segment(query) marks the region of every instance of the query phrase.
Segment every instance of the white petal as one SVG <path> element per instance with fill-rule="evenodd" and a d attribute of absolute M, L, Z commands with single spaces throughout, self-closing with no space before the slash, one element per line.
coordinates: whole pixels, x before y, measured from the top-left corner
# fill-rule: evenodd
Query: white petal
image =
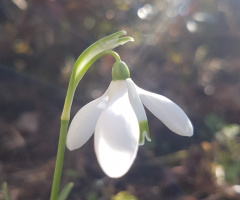
<path fill-rule="evenodd" d="M 193 127 L 189 119 L 182 109 L 176 104 L 169 99 L 161 95 L 149 92 L 140 88 L 136 86 L 138 92 L 143 103 L 147 108 L 150 111 L 160 120 L 172 131 L 180 135 L 185 136 L 192 136 L 193 134 Z"/>
<path fill-rule="evenodd" d="M 123 176 L 128 171 L 132 164 L 135 159 L 137 152 L 138 148 L 139 134 L 139 127 L 137 119 L 135 114 L 130 104 L 128 97 L 125 81 L 112 81 L 113 84 L 111 85 L 109 98 L 110 100 L 108 105 L 106 109 L 101 114 L 97 123 L 94 138 L 95 151 L 97 156 L 98 161 L 102 169 L 109 177 L 116 178 Z"/>
<path fill-rule="evenodd" d="M 85 144 L 89 139 L 92 135 L 95 129 L 96 124 L 99 117 L 105 107 L 106 107 L 108 99 L 108 89 L 102 96 L 97 99 L 90 102 L 80 109 L 74 117 L 70 125 L 68 132 L 66 143 L 66 145 L 69 150 L 73 150 L 79 148 Z"/>
<path fill-rule="evenodd" d="M 138 93 L 137 93 L 134 82 L 133 83 L 132 79 L 128 78 L 129 79 L 126 79 L 127 86 L 129 99 L 135 113 L 137 117 L 140 129 L 140 134 L 139 145 L 143 145 L 145 142 L 145 138 L 149 141 L 151 141 L 148 124 L 147 117 L 142 103 Z"/>

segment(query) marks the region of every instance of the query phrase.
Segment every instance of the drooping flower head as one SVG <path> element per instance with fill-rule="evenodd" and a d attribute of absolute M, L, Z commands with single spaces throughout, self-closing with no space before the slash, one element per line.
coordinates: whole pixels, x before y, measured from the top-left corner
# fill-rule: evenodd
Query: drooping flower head
<path fill-rule="evenodd" d="M 102 96 L 86 105 L 80 109 L 71 122 L 68 133 L 66 142 L 68 149 L 73 150 L 79 148 L 86 143 L 94 132 L 94 146 L 96 155 L 99 163 L 102 169 L 109 177 L 116 178 L 123 176 L 128 171 L 135 159 L 139 145 L 143 145 L 146 139 L 151 142 L 147 118 L 143 105 L 168 127 L 172 131 L 183 136 L 193 136 L 193 128 L 190 121 L 182 109 L 177 105 L 166 97 L 153 93 L 147 91 L 140 88 L 132 81 L 128 67 L 123 61 L 116 61 L 112 70 L 112 80 L 107 90 Z"/>

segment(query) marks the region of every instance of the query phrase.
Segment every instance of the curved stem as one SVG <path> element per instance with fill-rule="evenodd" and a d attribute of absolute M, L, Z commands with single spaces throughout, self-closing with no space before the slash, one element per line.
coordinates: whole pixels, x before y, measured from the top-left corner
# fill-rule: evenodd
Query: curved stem
<path fill-rule="evenodd" d="M 120 58 L 116 52 L 110 51 L 114 48 L 120 45 L 122 45 L 130 41 L 135 41 L 130 37 L 120 37 L 127 33 L 124 31 L 120 31 L 104 38 L 99 40 L 87 48 L 78 58 L 74 66 L 71 76 L 67 93 L 63 110 L 61 118 L 61 124 L 59 141 L 58 148 L 56 163 L 51 194 L 51 200 L 57 200 L 59 192 L 60 185 L 62 173 L 63 163 L 65 151 L 66 139 L 68 128 L 69 121 L 70 117 L 70 112 L 73 99 L 76 88 L 83 76 L 90 66 L 98 59 L 107 54 L 113 55 L 118 62 Z"/>
<path fill-rule="evenodd" d="M 75 71 L 72 73 L 69 84 L 67 93 L 63 110 L 62 114 L 61 119 L 69 120 L 70 116 L 70 110 L 72 103 L 75 91 L 80 81 L 90 66 L 99 59 L 105 55 L 107 55 L 109 54 L 113 56 L 116 60 L 116 61 L 120 61 L 121 60 L 119 55 L 115 52 L 106 50 L 108 51 L 104 51 L 93 57 L 78 73 L 76 77 Z"/>
<path fill-rule="evenodd" d="M 112 51 L 106 51 L 106 54 L 104 55 L 108 54 L 112 55 L 115 59 L 116 61 L 120 61 L 121 60 L 120 57 L 116 52 Z"/>

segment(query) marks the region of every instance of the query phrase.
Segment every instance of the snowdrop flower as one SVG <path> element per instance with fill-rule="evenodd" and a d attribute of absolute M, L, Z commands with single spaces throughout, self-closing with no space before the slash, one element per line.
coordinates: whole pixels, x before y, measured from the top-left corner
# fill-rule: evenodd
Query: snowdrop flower
<path fill-rule="evenodd" d="M 73 119 L 69 128 L 66 144 L 69 150 L 73 150 L 79 148 L 87 142 L 94 132 L 94 145 L 97 158 L 102 169 L 109 177 L 116 178 L 120 177 L 126 174 L 135 159 L 139 145 L 144 144 L 146 138 L 149 142 L 150 140 L 149 129 L 146 114 L 143 105 L 159 119 L 172 131 L 183 136 L 193 136 L 193 128 L 190 121 L 182 109 L 166 97 L 146 91 L 140 88 L 131 80 L 129 70 L 125 63 L 121 61 L 117 61 L 114 65 L 112 71 L 112 81 L 106 92 L 99 98 L 89 103 L 79 110 Z"/>

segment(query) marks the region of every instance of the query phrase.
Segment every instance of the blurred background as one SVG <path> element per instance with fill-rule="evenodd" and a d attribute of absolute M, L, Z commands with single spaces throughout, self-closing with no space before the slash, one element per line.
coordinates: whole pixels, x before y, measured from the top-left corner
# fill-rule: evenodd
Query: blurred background
<path fill-rule="evenodd" d="M 11 200 L 49 200 L 55 162 L 59 132 L 61 113 L 72 68 L 77 58 L 85 48 L 100 38 L 124 29 L 136 41 L 115 49 L 130 68 L 132 78 L 137 85 L 150 91 L 161 94 L 173 100 L 187 113 L 194 126 L 194 136 L 190 138 L 178 136 L 166 128 L 160 121 L 147 111 L 152 142 L 148 142 L 139 148 L 138 156 L 131 169 L 124 177 L 117 179 L 107 178 L 98 165 L 93 146 L 93 138 L 80 149 L 72 152 L 66 150 L 62 186 L 71 181 L 76 185 L 68 198 L 72 200 L 180 200 L 240 200 L 240 39 L 240 0 L 86 0 L 0 0 L 0 183 L 7 181 Z M 72 109 L 72 116 L 85 104 L 103 93 L 111 82 L 111 69 L 114 59 L 110 56 L 105 56 L 92 66 L 81 81 L 76 93 Z M 0 191 L 0 200 L 4 196 Z"/>

